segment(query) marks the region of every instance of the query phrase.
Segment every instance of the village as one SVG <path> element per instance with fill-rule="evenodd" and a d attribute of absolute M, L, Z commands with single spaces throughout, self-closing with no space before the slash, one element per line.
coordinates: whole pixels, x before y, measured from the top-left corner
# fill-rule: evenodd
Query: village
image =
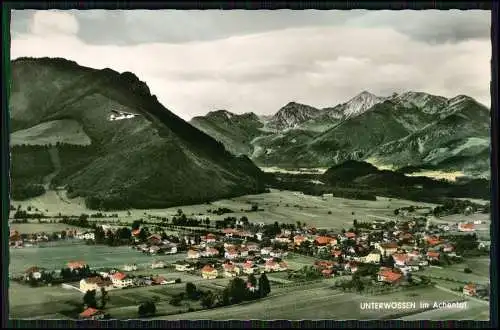
<path fill-rule="evenodd" d="M 208 227 L 195 231 L 178 231 L 176 235 L 167 235 L 165 229 L 160 226 L 148 226 L 142 221 L 135 221 L 131 227 L 99 225 L 92 229 L 69 229 L 50 235 L 43 233 L 21 234 L 15 230 L 10 231 L 10 248 L 36 248 L 37 244 L 54 240 L 80 240 L 90 244 L 100 243 L 119 232 L 124 238 L 121 242 L 140 254 L 152 256 L 153 262 L 140 264 L 130 263 L 108 267 L 96 267 L 89 262 L 69 260 L 60 270 L 46 268 L 42 265 L 34 265 L 18 276 L 11 275 L 11 279 L 34 287 L 44 285 L 59 285 L 77 290 L 85 294 L 90 292 L 103 294 L 118 289 L 132 290 L 139 287 L 172 285 L 180 283 L 190 283 L 197 278 L 202 281 L 242 278 L 248 291 L 259 292 L 259 284 L 255 276 L 261 276 L 272 284 L 280 284 L 305 281 L 332 280 L 332 285 L 340 289 L 365 292 L 369 286 L 372 292 L 381 288 L 402 288 L 428 284 L 433 278 L 422 272 L 426 269 L 433 268 L 445 269 L 451 264 L 460 264 L 466 254 L 488 255 L 489 246 L 478 240 L 475 231 L 480 222 L 432 223 L 432 216 L 410 216 L 398 221 L 377 220 L 362 222 L 355 219 L 350 228 L 343 229 L 339 232 L 311 227 L 305 223 L 285 224 L 276 222 L 272 224 L 253 223 L 244 218 L 227 217 L 223 222 L 225 228 Z M 488 300 L 490 286 L 470 281 L 452 289 L 464 295 Z M 94 319 L 105 317 L 105 311 L 84 304 L 84 309 L 78 317 Z M 311 264 L 296 263 L 297 256 L 306 256 Z M 161 270 L 167 269 L 169 277 L 162 275 Z M 166 256 L 175 256 L 177 260 L 173 261 Z M 464 273 L 472 272 L 469 268 L 464 268 Z"/>

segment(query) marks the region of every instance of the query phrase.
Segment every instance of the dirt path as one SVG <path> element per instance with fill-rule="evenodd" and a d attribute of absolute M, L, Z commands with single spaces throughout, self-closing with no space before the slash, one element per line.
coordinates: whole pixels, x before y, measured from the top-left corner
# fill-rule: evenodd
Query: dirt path
<path fill-rule="evenodd" d="M 60 172 L 61 166 L 59 154 L 57 147 L 51 147 L 48 151 L 52 164 L 54 168 L 54 171 L 45 177 L 43 181 L 45 190 L 49 190 L 50 189 L 50 185 L 54 177 Z"/>

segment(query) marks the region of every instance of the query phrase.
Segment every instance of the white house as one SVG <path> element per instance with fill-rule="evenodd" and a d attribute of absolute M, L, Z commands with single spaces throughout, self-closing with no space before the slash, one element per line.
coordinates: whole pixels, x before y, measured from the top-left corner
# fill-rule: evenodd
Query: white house
<path fill-rule="evenodd" d="M 259 232 L 255 234 L 257 239 L 257 240 L 261 241 L 263 236 L 263 233 Z"/>
<path fill-rule="evenodd" d="M 238 257 L 238 251 L 235 249 L 229 249 L 225 251 L 224 257 L 227 259 L 234 259 Z"/>
<path fill-rule="evenodd" d="M 204 257 L 211 257 L 216 256 L 220 253 L 219 252 L 217 249 L 213 248 L 208 248 L 200 254 Z"/>
<path fill-rule="evenodd" d="M 259 249 L 260 249 L 258 244 L 254 243 L 248 243 L 247 242 L 246 247 L 249 251 L 253 251 L 254 252 L 259 251 Z"/>
<path fill-rule="evenodd" d="M 185 263 L 179 263 L 175 265 L 175 267 L 177 271 L 187 271 L 194 270 L 194 266 L 189 265 L 191 264 Z"/>
<path fill-rule="evenodd" d="M 240 247 L 239 252 L 241 257 L 246 257 L 248 256 L 248 252 L 249 252 L 248 248 L 244 247 Z"/>
<path fill-rule="evenodd" d="M 117 272 L 111 276 L 111 280 L 113 284 L 114 287 L 121 288 L 128 287 L 133 285 L 133 280 L 125 274 L 120 272 Z"/>
<path fill-rule="evenodd" d="M 189 250 L 187 253 L 187 258 L 190 259 L 196 259 L 200 258 L 200 254 L 199 251 L 193 250 Z"/>
<path fill-rule="evenodd" d="M 173 254 L 177 253 L 177 246 L 174 244 L 170 244 L 167 249 L 165 253 L 168 254 Z"/>
<path fill-rule="evenodd" d="M 137 269 L 137 265 L 135 264 L 128 264 L 123 267 L 124 272 L 125 271 L 136 271 Z"/>
<path fill-rule="evenodd" d="M 242 267 L 245 274 L 253 274 L 255 272 L 256 266 L 250 263 L 244 263 Z"/>
<path fill-rule="evenodd" d="M 274 250 L 270 251 L 269 255 L 274 258 L 282 258 L 283 256 L 283 252 L 280 250 Z"/>
<path fill-rule="evenodd" d="M 165 268 L 165 263 L 162 261 L 153 261 L 151 267 L 152 269 L 161 268 Z"/>
<path fill-rule="evenodd" d="M 223 265 L 225 278 L 226 277 L 234 277 L 239 275 L 240 273 L 240 268 L 233 264 L 227 263 Z"/>
<path fill-rule="evenodd" d="M 107 291 L 111 290 L 114 288 L 113 283 L 111 280 L 107 279 L 103 279 L 99 277 L 93 277 L 89 278 L 85 278 L 80 281 L 80 291 L 85 292 L 94 290 L 98 292 L 103 288 Z"/>
<path fill-rule="evenodd" d="M 155 255 L 153 254 L 157 254 L 160 250 L 160 247 L 156 246 L 151 246 L 149 249 L 149 253 Z"/>
<path fill-rule="evenodd" d="M 377 265 L 380 261 L 381 255 L 378 253 L 369 253 L 368 255 L 363 258 L 363 262 L 368 263 L 377 263 Z"/>
<path fill-rule="evenodd" d="M 94 232 L 81 232 L 83 233 L 78 233 L 76 237 L 78 239 L 89 240 L 93 240 L 95 239 L 95 235 Z"/>
<path fill-rule="evenodd" d="M 272 249 L 272 247 L 263 247 L 260 252 L 263 255 L 269 255 L 271 253 Z"/>

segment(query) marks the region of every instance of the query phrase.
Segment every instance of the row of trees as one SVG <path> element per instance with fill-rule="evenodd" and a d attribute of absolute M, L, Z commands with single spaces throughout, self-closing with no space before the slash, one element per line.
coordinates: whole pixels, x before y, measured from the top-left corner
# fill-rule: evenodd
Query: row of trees
<path fill-rule="evenodd" d="M 489 203 L 486 205 L 482 205 L 466 200 L 448 199 L 443 202 L 443 204 L 435 207 L 432 212 L 436 216 L 441 216 L 457 214 L 463 214 L 474 213 L 478 211 L 485 213 L 490 213 L 490 207 Z"/>
<path fill-rule="evenodd" d="M 89 216 L 86 214 L 82 214 L 78 217 L 70 217 L 64 216 L 60 221 L 60 223 L 62 223 L 73 226 L 77 227 L 86 228 L 95 228 L 95 224 L 88 221 Z"/>
<path fill-rule="evenodd" d="M 111 246 L 128 245 L 131 241 L 132 234 L 130 228 L 124 227 L 119 228 L 115 231 L 110 230 L 104 231 L 102 227 L 99 226 L 94 229 L 95 241 L 98 244 L 105 244 Z M 144 234 L 147 235 L 146 230 Z"/>
<path fill-rule="evenodd" d="M 78 281 L 84 278 L 92 277 L 94 276 L 98 276 L 96 272 L 90 269 L 88 265 L 86 265 L 83 267 L 78 269 L 62 268 L 60 271 L 60 276 L 63 280 L 68 281 Z"/>
<path fill-rule="evenodd" d="M 262 274 L 258 279 L 253 275 L 249 275 L 247 281 L 246 281 L 239 277 L 233 278 L 223 291 L 217 295 L 210 290 L 206 291 L 200 290 L 192 283 L 187 283 L 185 292 L 179 294 L 173 297 L 170 303 L 175 306 L 179 306 L 184 298 L 192 300 L 199 300 L 201 304 L 204 308 L 209 308 L 232 305 L 245 301 L 266 297 L 271 291 L 270 283 L 266 275 Z M 251 287 L 256 288 L 253 290 L 247 286 L 247 283 L 251 284 Z"/>

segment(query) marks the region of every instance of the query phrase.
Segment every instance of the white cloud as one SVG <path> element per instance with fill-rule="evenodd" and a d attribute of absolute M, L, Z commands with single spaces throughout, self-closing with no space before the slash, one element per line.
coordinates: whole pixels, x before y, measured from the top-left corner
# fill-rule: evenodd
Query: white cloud
<path fill-rule="evenodd" d="M 133 46 L 91 45 L 85 43 L 73 35 L 79 28 L 70 14 L 45 15 L 39 11 L 34 18 L 31 33 L 12 37 L 11 58 L 24 56 L 41 57 L 63 57 L 97 69 L 109 67 L 118 71 L 131 71 L 148 83 L 151 90 L 165 106 L 185 119 L 221 108 L 240 113 L 251 111 L 261 114 L 273 113 L 291 100 L 319 107 L 333 106 L 348 99 L 363 90 L 387 94 L 392 91 L 417 90 L 450 97 L 460 94 L 467 94 L 488 105 L 489 93 L 491 44 L 487 39 L 435 45 L 417 41 L 390 28 L 328 27 L 307 27 L 281 30 L 209 41 L 178 44 L 152 43 Z"/>

